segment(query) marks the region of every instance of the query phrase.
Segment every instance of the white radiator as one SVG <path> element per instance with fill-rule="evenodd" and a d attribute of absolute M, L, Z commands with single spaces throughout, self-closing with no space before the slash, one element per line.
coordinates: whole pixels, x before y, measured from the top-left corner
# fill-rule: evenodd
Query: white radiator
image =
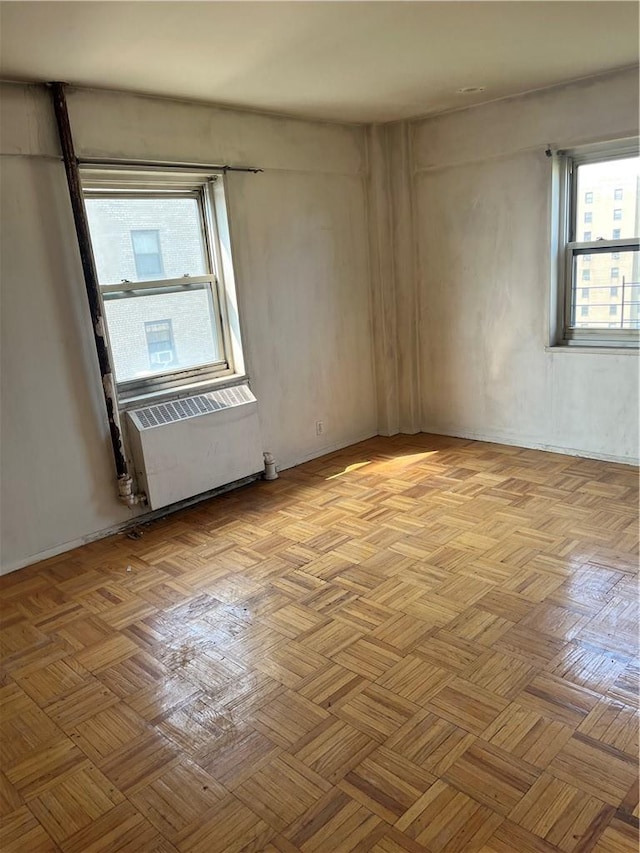
<path fill-rule="evenodd" d="M 131 454 L 139 489 L 145 492 L 151 509 L 157 509 L 260 472 L 264 467 L 256 399 L 246 384 L 169 402 L 154 404 L 127 412 L 127 429 Z"/>

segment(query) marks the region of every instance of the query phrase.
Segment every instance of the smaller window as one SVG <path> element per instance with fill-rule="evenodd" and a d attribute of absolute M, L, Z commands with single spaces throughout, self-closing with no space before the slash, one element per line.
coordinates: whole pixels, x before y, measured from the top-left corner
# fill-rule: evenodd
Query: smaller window
<path fill-rule="evenodd" d="M 141 280 L 158 278 L 164 276 L 164 270 L 160 246 L 159 230 L 154 229 L 132 230 L 131 236 L 137 275 Z"/>
<path fill-rule="evenodd" d="M 628 269 L 635 269 L 640 259 L 640 240 L 637 217 L 625 215 L 622 200 L 613 201 L 615 188 L 622 189 L 626 205 L 635 210 L 640 163 L 636 139 L 585 146 L 559 155 L 555 172 L 559 218 L 557 312 L 552 312 L 553 340 L 569 344 L 637 346 L 635 330 L 640 328 L 640 319 L 636 320 L 633 302 L 629 283 L 629 300 L 623 291 L 617 295 Z M 602 215 L 611 217 L 611 225 L 602 224 L 593 211 L 603 207 Z M 612 304 L 616 313 L 608 313 Z M 622 316 L 623 322 L 614 323 Z"/>
<path fill-rule="evenodd" d="M 618 201 L 623 199 L 623 189 L 621 188 L 616 188 L 614 191 L 614 200 Z"/>
<path fill-rule="evenodd" d="M 611 315 L 615 315 L 617 314 L 618 306 L 616 305 L 610 305 L 609 308 L 609 314 Z"/>
<path fill-rule="evenodd" d="M 171 364 L 175 361 L 175 348 L 172 324 L 172 320 L 163 320 L 144 323 L 150 367 L 153 369 L 161 369 Z"/>

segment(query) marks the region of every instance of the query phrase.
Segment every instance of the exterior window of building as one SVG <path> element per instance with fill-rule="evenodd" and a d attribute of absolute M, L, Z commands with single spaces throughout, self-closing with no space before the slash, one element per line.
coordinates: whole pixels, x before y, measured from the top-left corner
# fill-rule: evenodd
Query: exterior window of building
<path fill-rule="evenodd" d="M 581 294 L 583 299 L 589 299 L 589 288 L 582 288 L 582 294 Z"/>
<path fill-rule="evenodd" d="M 150 365 L 153 369 L 160 369 L 173 363 L 175 359 L 175 347 L 171 320 L 160 320 L 162 321 L 145 322 L 144 326 Z"/>
<path fill-rule="evenodd" d="M 567 345 L 628 346 L 638 347 L 640 340 L 640 227 L 637 196 L 640 183 L 640 159 L 637 139 L 618 143 L 600 144 L 559 153 L 556 174 L 561 217 L 558 286 L 558 311 L 554 318 L 553 341 Z M 582 231 L 581 226 L 584 222 L 605 222 L 611 215 L 610 199 L 615 195 L 616 200 L 625 199 L 625 210 L 636 212 L 622 217 L 622 208 L 615 208 L 613 215 L 620 225 L 612 230 L 613 236 L 608 240 L 602 232 Z M 582 304 L 587 288 L 579 286 L 581 281 L 589 281 L 595 293 L 587 305 Z"/>
<path fill-rule="evenodd" d="M 236 313 L 227 308 L 237 300 L 224 281 L 233 280 L 229 237 L 227 228 L 223 175 L 192 169 L 168 171 L 157 167 L 80 166 L 93 252 L 119 398 L 123 401 L 153 393 L 170 392 L 183 386 L 242 374 L 236 369 L 242 362 Z"/>
<path fill-rule="evenodd" d="M 146 230 L 131 230 L 131 237 L 137 275 L 140 280 L 162 278 L 164 274 L 159 233 L 158 229 L 148 229 Z"/>

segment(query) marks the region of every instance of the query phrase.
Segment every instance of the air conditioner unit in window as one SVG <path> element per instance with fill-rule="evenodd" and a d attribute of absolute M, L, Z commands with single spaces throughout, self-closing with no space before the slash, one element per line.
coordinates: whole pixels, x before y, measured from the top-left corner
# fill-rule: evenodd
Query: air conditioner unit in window
<path fill-rule="evenodd" d="M 145 492 L 151 509 L 158 509 L 258 473 L 264 466 L 256 399 L 246 384 L 169 402 L 150 405 L 127 412 L 127 428 L 130 451 L 139 489 Z"/>
<path fill-rule="evenodd" d="M 165 350 L 163 351 L 159 351 L 152 354 L 151 360 L 153 364 L 163 365 L 167 365 L 172 363 L 174 359 L 174 354 L 172 350 Z"/>

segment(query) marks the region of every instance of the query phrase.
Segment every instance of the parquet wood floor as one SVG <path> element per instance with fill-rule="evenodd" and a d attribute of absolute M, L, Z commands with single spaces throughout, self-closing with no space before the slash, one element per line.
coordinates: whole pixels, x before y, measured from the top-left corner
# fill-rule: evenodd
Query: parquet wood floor
<path fill-rule="evenodd" d="M 123 535 L 105 539 L 3 578 L 0 810 L 2 817 L 2 851 L 245 853 L 472 853 L 621 853 L 638 849 L 638 473 L 624 466 L 488 444 L 423 435 L 371 440 L 154 523 L 137 541 Z"/>

